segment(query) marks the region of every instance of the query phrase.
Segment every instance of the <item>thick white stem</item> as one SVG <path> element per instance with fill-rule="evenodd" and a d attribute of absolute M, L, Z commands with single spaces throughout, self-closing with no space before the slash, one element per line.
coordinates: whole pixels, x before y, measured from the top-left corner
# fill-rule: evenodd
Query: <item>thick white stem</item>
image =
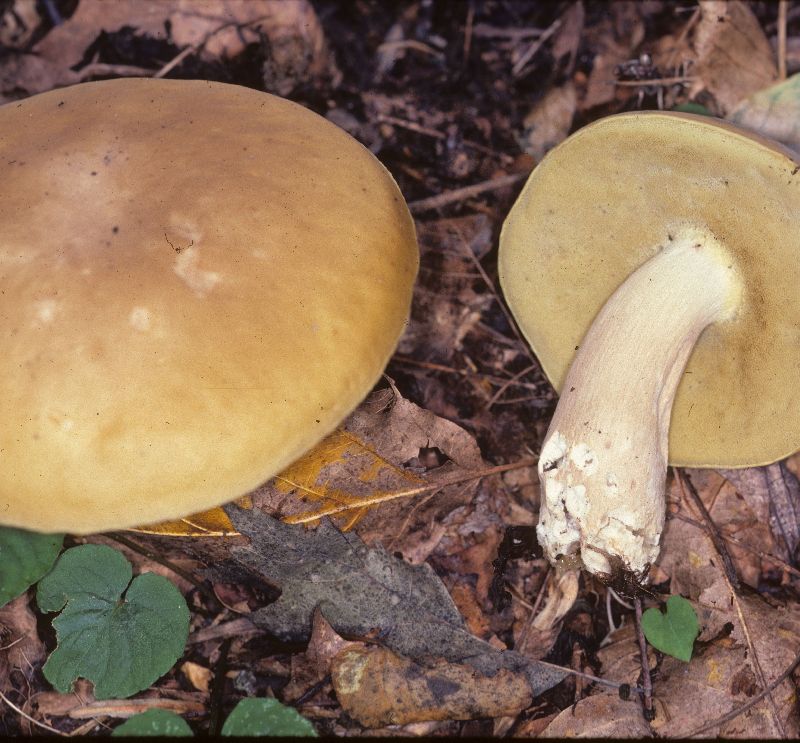
<path fill-rule="evenodd" d="M 670 414 L 678 382 L 699 335 L 710 323 L 728 320 L 736 313 L 741 297 L 739 274 L 729 253 L 707 229 L 686 225 L 672 235 L 669 244 L 627 278 L 604 305 L 583 340 L 568 373 L 538 461 L 542 498 L 537 535 L 550 560 L 574 554 L 591 573 L 611 573 L 612 561 L 638 573 L 657 558 L 665 516 L 665 485 Z"/>

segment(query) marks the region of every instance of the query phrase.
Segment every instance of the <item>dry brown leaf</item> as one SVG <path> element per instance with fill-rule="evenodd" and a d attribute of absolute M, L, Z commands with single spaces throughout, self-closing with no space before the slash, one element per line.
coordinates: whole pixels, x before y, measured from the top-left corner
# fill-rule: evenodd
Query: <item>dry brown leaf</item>
<path fill-rule="evenodd" d="M 40 4 L 35 0 L 13 0 L 0 9 L 0 48 L 13 49 L 21 49 L 26 46 L 41 23 L 41 17 L 39 13 Z"/>
<path fill-rule="evenodd" d="M 729 540 L 726 545 L 739 575 L 745 583 L 757 588 L 763 567 L 773 567 L 773 563 L 765 561 L 763 566 L 757 551 L 770 552 L 774 544 L 769 528 L 768 507 L 752 490 L 746 498 L 719 474 L 711 470 L 687 470 L 714 522 L 724 536 L 730 536 L 750 546 L 751 551 Z M 669 500 L 680 507 L 678 512 L 667 519 L 658 566 L 672 579 L 671 591 L 698 600 L 706 589 L 727 594 L 716 551 L 704 527 L 702 517 L 694 508 L 682 500 L 682 494 L 678 482 L 673 480 L 670 486 Z"/>
<path fill-rule="evenodd" d="M 333 684 L 339 701 L 346 712 L 368 728 L 430 720 L 463 720 L 516 714 L 529 706 L 533 697 L 525 675 L 502 668 L 494 677 L 483 676 L 468 666 L 443 662 L 430 667 L 425 667 L 398 656 L 383 648 L 352 647 L 344 650 L 334 658 L 331 671 Z"/>
<path fill-rule="evenodd" d="M 768 40 L 751 8 L 739 0 L 703 0 L 699 4 L 701 16 L 691 35 L 692 54 L 694 61 L 691 73 L 695 80 L 689 92 L 692 99 L 704 92 L 710 93 L 716 103 L 716 112 L 725 115 L 741 101 L 777 81 L 777 71 L 773 52 Z"/>
<path fill-rule="evenodd" d="M 652 725 L 659 736 L 680 737 L 740 706 L 761 691 L 748 659 L 747 645 L 739 618 L 729 600 L 715 602 L 719 609 L 699 603 L 694 604 L 702 629 L 699 640 L 711 644 L 697 647 L 689 664 L 670 657 L 664 658 L 655 677 L 654 686 L 656 717 Z M 800 608 L 793 605 L 785 608 L 770 605 L 756 595 L 740 598 L 757 654 L 768 683 L 779 676 L 793 660 L 800 647 Z M 617 682 L 635 684 L 641 668 L 633 623 L 628 623 L 610 636 L 610 641 L 598 651 L 604 676 Z M 762 701 L 746 714 L 707 732 L 706 735 L 736 738 L 775 736 L 771 712 L 766 701 Z M 790 737 L 798 735 L 797 713 L 794 707 L 795 689 L 790 679 L 776 689 L 774 695 L 783 723 Z M 600 689 L 598 696 L 616 697 L 615 692 Z M 722 630 L 727 623 L 734 626 L 729 635 Z M 655 658 L 650 651 L 650 667 L 655 668 Z M 579 708 L 588 700 L 577 703 Z M 639 715 L 638 705 L 633 705 Z"/>
<path fill-rule="evenodd" d="M 628 0 L 621 0 L 610 5 L 608 14 L 588 32 L 592 47 L 597 50 L 594 58 L 585 96 L 581 103 L 581 109 L 587 109 L 612 102 L 617 94 L 614 84 L 616 78 L 614 71 L 616 66 L 630 59 L 644 39 L 644 26 L 641 3 Z"/>
<path fill-rule="evenodd" d="M 309 0 L 122 0 L 81 0 L 72 16 L 49 32 L 34 48 L 33 53 L 10 58 L 0 65 L 0 94 L 13 92 L 17 96 L 20 89 L 32 94 L 82 81 L 86 77 L 82 71 L 86 50 L 102 32 L 113 33 L 130 26 L 137 34 L 172 43 L 181 50 L 193 45 L 202 45 L 198 52 L 206 60 L 235 57 L 249 44 L 269 40 L 270 51 L 263 71 L 266 89 L 285 96 L 301 81 L 306 82 L 327 76 L 336 79 L 339 74 L 332 56 L 327 47 L 321 25 Z M 170 60 L 165 59 L 152 69 L 153 73 Z"/>
<path fill-rule="evenodd" d="M 85 679 L 80 678 L 75 681 L 72 692 L 65 694 L 53 691 L 41 692 L 35 695 L 32 699 L 33 706 L 38 714 L 38 718 L 46 720 L 50 717 L 59 717 L 68 716 L 71 711 L 94 701 L 93 688 L 92 683 Z"/>
<path fill-rule="evenodd" d="M 362 645 L 346 640 L 338 635 L 324 617 L 320 609 L 315 609 L 313 617 L 311 635 L 306 651 L 302 654 L 291 654 L 291 674 L 289 683 L 284 687 L 282 697 L 284 701 L 290 704 L 298 699 L 312 687 L 323 679 L 330 673 L 332 659 L 345 648 Z"/>
<path fill-rule="evenodd" d="M 636 702 L 622 700 L 616 695 L 598 694 L 581 700 L 576 704 L 562 711 L 539 735 L 543 738 L 640 738 L 653 737 L 648 723 L 643 719 L 641 709 Z"/>
<path fill-rule="evenodd" d="M 31 681 L 38 665 L 43 661 L 45 653 L 44 646 L 38 635 L 36 616 L 29 606 L 29 595 L 25 593 L 0 608 L 0 692 L 7 693 L 12 690 L 15 681 Z"/>
<path fill-rule="evenodd" d="M 569 5 L 561 16 L 562 23 L 554 37 L 552 48 L 553 59 L 560 60 L 563 56 L 568 56 L 565 72 L 566 76 L 571 76 L 574 69 L 585 21 L 585 9 L 582 1 L 578 0 Z"/>
<path fill-rule="evenodd" d="M 520 147 L 538 161 L 551 149 L 562 141 L 569 133 L 577 104 L 577 94 L 573 82 L 568 82 L 563 85 L 553 88 L 544 95 L 527 115 L 523 121 L 523 131 L 520 141 Z"/>
<path fill-rule="evenodd" d="M 213 673 L 209 668 L 190 661 L 185 661 L 181 666 L 181 670 L 189 682 L 196 690 L 207 693 L 209 690 L 210 683 L 213 678 Z"/>

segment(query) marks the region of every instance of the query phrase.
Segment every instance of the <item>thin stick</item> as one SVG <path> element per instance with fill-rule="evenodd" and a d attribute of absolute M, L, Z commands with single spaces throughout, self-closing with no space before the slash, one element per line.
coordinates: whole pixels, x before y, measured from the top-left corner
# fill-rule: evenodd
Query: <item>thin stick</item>
<path fill-rule="evenodd" d="M 27 720 L 37 726 L 52 733 L 65 737 L 67 736 L 67 734 L 35 719 L 11 702 L 0 690 L 0 699 L 9 707 L 14 711 Z"/>
<path fill-rule="evenodd" d="M 642 604 L 640 596 L 636 596 L 634 600 L 636 629 L 641 658 L 643 694 L 643 703 L 645 714 L 645 718 L 648 722 L 652 720 L 654 715 L 652 693 L 652 682 L 649 665 L 647 646 L 642 627 Z"/>
<path fill-rule="evenodd" d="M 679 468 L 674 469 L 682 489 L 684 485 L 692 501 L 703 517 L 706 530 L 713 544 L 723 563 L 724 571 L 729 582 L 736 591 L 740 590 L 740 582 L 735 567 L 725 544 L 721 533 L 701 499 L 689 476 Z"/>
<path fill-rule="evenodd" d="M 282 521 L 289 524 L 302 524 L 311 522 L 323 517 L 403 498 L 408 498 L 442 489 L 449 486 L 480 479 L 518 469 L 535 466 L 537 459 L 527 458 L 516 462 L 498 466 L 421 486 L 369 497 L 362 499 L 355 503 L 336 505 L 324 508 L 312 513 L 285 517 Z"/>
<path fill-rule="evenodd" d="M 678 84 L 687 84 L 695 81 L 699 78 L 694 77 L 678 76 L 672 77 L 637 80 L 617 80 L 613 81 L 614 85 L 622 87 L 640 87 L 657 86 L 661 87 Z"/>
<path fill-rule="evenodd" d="M 483 379 L 495 385 L 508 385 L 526 388 L 536 391 L 540 389 L 541 385 L 533 383 L 518 381 L 514 381 L 488 374 L 463 369 L 459 369 L 431 362 L 423 362 L 407 357 L 399 355 L 392 356 L 392 361 L 404 364 L 441 372 L 460 375 L 466 377 L 475 377 Z"/>
<path fill-rule="evenodd" d="M 516 374 L 502 385 L 498 389 L 486 404 L 485 409 L 488 410 L 492 407 L 507 389 L 522 377 L 534 370 L 538 368 L 538 364 L 531 364 Z"/>
<path fill-rule="evenodd" d="M 477 196 L 485 192 L 502 188 L 513 185 L 527 178 L 527 173 L 517 173 L 492 179 L 427 198 L 412 202 L 408 205 L 411 212 L 415 214 L 439 208 Z"/>
<path fill-rule="evenodd" d="M 552 23 L 535 41 L 531 43 L 527 50 L 521 55 L 512 68 L 512 73 L 514 77 L 519 77 L 528 63 L 550 37 L 562 26 L 562 19 L 558 19 Z"/>
<path fill-rule="evenodd" d="M 787 75 L 787 16 L 788 4 L 787 0 L 779 0 L 778 7 L 777 37 L 778 47 L 778 79 L 782 81 L 786 79 Z"/>
<path fill-rule="evenodd" d="M 110 532 L 103 535 L 154 561 L 167 568 L 183 579 L 195 586 L 198 590 L 205 598 L 219 609 L 225 608 L 213 592 L 206 587 L 200 580 L 187 571 L 184 570 L 167 559 L 143 546 L 119 534 Z"/>

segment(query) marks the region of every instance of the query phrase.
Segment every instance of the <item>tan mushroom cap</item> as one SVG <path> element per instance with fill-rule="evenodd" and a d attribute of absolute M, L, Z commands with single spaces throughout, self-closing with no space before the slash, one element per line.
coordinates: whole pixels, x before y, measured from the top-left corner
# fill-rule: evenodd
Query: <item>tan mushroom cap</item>
<path fill-rule="evenodd" d="M 745 280 L 743 303 L 735 319 L 708 327 L 699 339 L 682 378 L 673 407 L 669 440 L 669 460 L 673 465 L 742 467 L 767 464 L 800 449 L 800 171 L 790 152 L 760 137 L 710 118 L 657 112 L 639 112 L 607 117 L 579 131 L 547 155 L 533 173 L 504 224 L 500 242 L 500 280 L 512 312 L 554 386 L 560 390 L 575 351 L 601 307 L 626 277 L 668 242 L 670 231 L 688 223 L 707 227 L 729 249 Z"/>
<path fill-rule="evenodd" d="M 282 469 L 337 426 L 377 381 L 407 321 L 418 256 L 413 223 L 395 181 L 371 153 L 337 127 L 297 104 L 243 87 L 198 81 L 128 79 L 82 84 L 0 107 L 0 326 L 4 340 L 0 363 L 0 523 L 34 530 L 85 533 L 180 517 L 240 497 Z"/>

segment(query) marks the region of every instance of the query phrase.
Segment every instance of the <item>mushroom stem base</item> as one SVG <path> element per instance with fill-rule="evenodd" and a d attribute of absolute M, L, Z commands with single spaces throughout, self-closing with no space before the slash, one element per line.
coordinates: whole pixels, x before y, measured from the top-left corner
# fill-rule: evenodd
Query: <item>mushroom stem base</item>
<path fill-rule="evenodd" d="M 739 276 L 729 252 L 706 228 L 686 225 L 672 235 L 669 244 L 627 278 L 606 303 L 585 336 L 571 366 L 538 461 L 542 498 L 537 538 L 551 561 L 568 556 L 576 556 L 591 573 L 608 574 L 619 566 L 642 574 L 657 557 L 665 516 L 665 486 L 670 413 L 677 388 L 694 345 L 708 324 L 725 321 L 736 315 L 741 293 Z"/>

